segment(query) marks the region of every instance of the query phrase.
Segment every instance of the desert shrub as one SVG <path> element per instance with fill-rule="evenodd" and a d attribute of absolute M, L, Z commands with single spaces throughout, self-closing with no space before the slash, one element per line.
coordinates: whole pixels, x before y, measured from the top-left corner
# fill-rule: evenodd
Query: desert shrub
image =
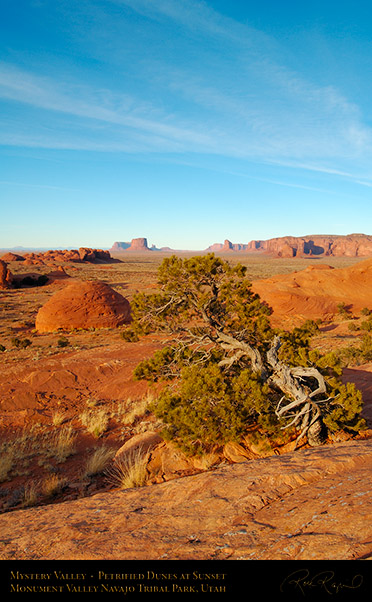
<path fill-rule="evenodd" d="M 360 325 L 360 329 L 365 331 L 370 332 L 372 331 L 372 319 L 367 320 L 363 321 L 362 321 Z"/>
<path fill-rule="evenodd" d="M 249 370 L 243 370 L 233 378 L 226 378 L 221 368 L 216 364 L 210 364 L 202 368 L 195 366 L 183 369 L 179 393 L 174 394 L 167 388 L 153 404 L 153 413 L 167 425 L 162 434 L 165 438 L 174 440 L 187 453 L 202 453 L 224 444 L 229 441 L 238 441 L 247 429 L 248 424 L 258 424 L 268 431 L 276 431 L 278 423 L 274 419 L 274 405 L 268 394 L 269 390 L 268 385 L 262 384 L 257 376 Z"/>
<path fill-rule="evenodd" d="M 299 440 L 306 436 L 309 443 L 315 445 L 324 441 L 326 431 L 335 428 L 357 429 L 362 427 L 360 399 L 351 388 L 341 389 L 342 361 L 336 353 L 323 354 L 310 346 L 311 339 L 318 330 L 318 323 L 310 321 L 288 332 L 272 328 L 269 317 L 272 310 L 252 291 L 251 284 L 245 277 L 246 269 L 239 264 L 233 267 L 213 254 L 185 259 L 174 256 L 165 259 L 159 268 L 158 277 L 160 293 L 135 295 L 132 301 L 132 331 L 138 336 L 153 332 L 169 334 L 168 344 L 137 366 L 134 374 L 137 379 L 160 380 L 169 383 L 152 405 L 152 412 L 166 424 L 164 434 L 190 453 L 202 452 L 232 440 L 239 440 L 247 429 L 256 426 L 269 437 L 278 437 L 285 427 L 286 432 L 295 431 Z M 348 312 L 345 304 L 341 304 L 340 311 Z"/>
<path fill-rule="evenodd" d="M 350 309 L 346 304 L 345 302 L 342 302 L 337 305 L 337 309 L 338 313 L 342 318 L 346 319 L 350 319 L 352 316 Z"/>
<path fill-rule="evenodd" d="M 123 340 L 130 342 L 135 342 L 139 340 L 139 338 L 138 336 L 132 329 L 128 328 L 125 330 L 121 331 L 120 336 Z"/>
<path fill-rule="evenodd" d="M 356 332 L 354 331 L 359 331 L 361 327 L 356 324 L 353 322 L 351 322 L 350 324 L 349 322 L 348 329 L 351 331 Z"/>
<path fill-rule="evenodd" d="M 372 313 L 370 309 L 366 307 L 364 307 L 363 309 L 362 307 L 361 314 L 363 316 L 368 316 L 372 314 L 370 313 Z"/>
<path fill-rule="evenodd" d="M 24 349 L 28 347 L 33 344 L 32 343 L 31 340 L 27 339 L 21 339 L 17 337 L 12 337 L 11 342 L 13 346 L 20 349 Z"/>
<path fill-rule="evenodd" d="M 69 340 L 65 337 L 60 337 L 57 342 L 58 347 L 64 348 L 65 347 L 69 346 L 70 344 Z"/>

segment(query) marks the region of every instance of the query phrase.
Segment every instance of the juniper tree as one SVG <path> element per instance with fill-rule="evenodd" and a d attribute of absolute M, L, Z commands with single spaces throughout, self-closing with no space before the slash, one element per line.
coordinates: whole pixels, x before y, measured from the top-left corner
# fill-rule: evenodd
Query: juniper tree
<path fill-rule="evenodd" d="M 235 266 L 211 254 L 184 259 L 174 256 L 165 258 L 158 270 L 159 292 L 149 295 L 142 293 L 136 295 L 131 303 L 133 323 L 124 336 L 130 340 L 151 332 L 160 332 L 167 336 L 167 344 L 150 358 L 141 362 L 135 370 L 135 378 L 153 380 L 168 380 L 168 385 L 159 396 L 153 407 L 155 414 L 168 424 L 167 434 L 191 452 L 242 437 L 250 426 L 256 425 L 271 437 L 281 432 L 294 432 L 298 442 L 305 439 L 311 445 L 321 444 L 326 438 L 327 430 L 347 429 L 356 432 L 363 427 L 361 394 L 352 384 L 342 385 L 341 380 L 341 365 L 334 353 L 323 354 L 310 348 L 310 340 L 318 326 L 312 321 L 289 332 L 273 329 L 270 323 L 271 309 L 253 292 L 251 283 L 246 276 L 246 267 L 239 264 Z"/>

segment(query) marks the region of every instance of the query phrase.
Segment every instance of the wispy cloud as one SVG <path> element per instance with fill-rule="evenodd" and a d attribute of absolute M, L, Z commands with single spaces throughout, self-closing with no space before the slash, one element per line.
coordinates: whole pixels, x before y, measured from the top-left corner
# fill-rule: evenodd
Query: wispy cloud
<path fill-rule="evenodd" d="M 143 19 L 143 40 L 149 32 L 147 48 L 139 46 L 134 57 L 131 53 L 121 55 L 121 64 L 111 65 L 112 47 L 106 52 L 105 59 L 109 75 L 106 88 L 87 76 L 79 80 L 58 71 L 58 77 L 0 61 L 0 98 L 11 103 L 14 108 L 26 106 L 39 112 L 40 121 L 15 128 L 3 128 L 0 143 L 12 145 L 114 152 L 187 153 L 237 158 L 368 181 L 372 156 L 372 128 L 365 122 L 361 109 L 333 85 L 322 84 L 286 65 L 280 45 L 272 36 L 220 14 L 209 3 L 196 0 L 109 0 L 100 7 L 117 5 L 126 9 L 117 18 L 124 23 L 132 10 Z M 121 47 L 120 27 L 107 12 L 106 26 L 111 23 L 112 30 L 106 32 L 106 39 L 110 37 Z M 169 23 L 177 26 L 172 42 L 175 55 L 168 50 L 161 36 L 166 25 L 169 37 Z M 137 69 L 129 90 L 126 76 L 133 60 Z M 183 60 L 183 50 L 190 61 Z"/>

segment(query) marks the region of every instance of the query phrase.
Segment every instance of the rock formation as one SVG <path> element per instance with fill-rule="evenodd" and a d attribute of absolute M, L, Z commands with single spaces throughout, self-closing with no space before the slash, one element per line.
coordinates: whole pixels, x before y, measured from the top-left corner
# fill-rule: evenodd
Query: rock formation
<path fill-rule="evenodd" d="M 231 251 L 255 253 L 259 252 L 281 257 L 325 256 L 334 256 L 365 257 L 372 256 L 372 236 L 361 234 L 353 234 L 345 236 L 339 235 L 316 235 L 301 237 L 294 237 L 290 236 L 274 238 L 266 240 L 253 240 L 246 244 L 234 244 L 227 240 L 222 244 L 217 242 L 209 247 L 205 250 L 209 252 L 222 253 Z"/>
<path fill-rule="evenodd" d="M 105 283 L 92 281 L 75 281 L 57 292 L 38 311 L 35 324 L 37 332 L 51 332 L 59 330 L 70 330 L 76 328 L 100 328 L 115 327 L 130 322 L 130 306 L 127 300 Z"/>
<path fill-rule="evenodd" d="M 7 269 L 7 264 L 4 260 L 0 260 L 0 289 L 3 289 L 10 288 L 12 283 L 13 278 L 12 274 L 8 268 Z"/>
<path fill-rule="evenodd" d="M 338 269 L 322 264 L 308 266 L 305 270 L 254 281 L 252 289 L 273 308 L 274 316 L 295 316 L 305 319 L 330 318 L 336 314 L 338 304 L 343 303 L 353 311 L 360 311 L 363 307 L 372 307 L 372 259 L 367 259 L 346 268 Z"/>
<path fill-rule="evenodd" d="M 7 252 L 9 253 L 6 253 L 0 258 L 1 260 L 6 262 L 17 261 L 24 261 L 24 257 L 22 255 L 16 254 L 12 252 Z"/>
<path fill-rule="evenodd" d="M 55 262 L 92 263 L 111 263 L 119 261 L 112 258 L 108 250 L 95 249 L 82 247 L 77 250 L 76 249 L 68 250 L 52 250 L 36 253 L 32 252 L 24 254 L 23 258 L 26 265 L 47 265 Z"/>
<path fill-rule="evenodd" d="M 248 249 L 248 244 L 233 243 L 227 239 L 226 239 L 223 244 L 219 243 L 216 243 L 207 248 L 208 253 L 209 252 L 219 252 L 223 253 L 231 251 L 247 251 Z"/>
<path fill-rule="evenodd" d="M 158 560 L 165 563 L 170 560 L 230 560 L 323 560 L 372 559 L 372 499 L 371 495 L 372 439 L 366 439 L 299 451 L 279 456 L 216 466 L 213 470 L 192 476 L 146 487 L 106 492 L 68 502 L 18 510 L 0 515 L 0 553 L 3 560 L 117 560 L 122 563 L 129 560 Z M 296 593 L 289 599 L 301 599 L 301 592 Z M 164 563 L 160 572 L 170 572 Z M 238 594 L 246 583 L 240 581 Z M 356 567 L 352 576 L 363 570 Z M 346 574 L 342 583 L 350 583 Z"/>
<path fill-rule="evenodd" d="M 129 252 L 146 252 L 152 250 L 158 250 L 153 245 L 151 249 L 148 246 L 147 238 L 136 238 L 131 240 L 131 243 L 123 242 L 115 242 L 113 246 L 109 251 L 119 253 L 124 251 Z"/>

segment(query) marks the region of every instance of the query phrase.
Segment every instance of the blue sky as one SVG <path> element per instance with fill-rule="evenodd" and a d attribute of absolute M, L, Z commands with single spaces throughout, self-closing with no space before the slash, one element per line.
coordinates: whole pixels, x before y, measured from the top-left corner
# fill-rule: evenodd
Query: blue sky
<path fill-rule="evenodd" d="M 286 235 L 372 233 L 372 24 L 369 1 L 361 1 L 229 0 L 0 0 L 0 200 L 1 206 L 0 247 L 27 246 L 52 248 L 86 246 L 109 248 L 114 241 L 146 236 L 150 244 L 199 250 L 226 238 L 237 243 Z"/>

